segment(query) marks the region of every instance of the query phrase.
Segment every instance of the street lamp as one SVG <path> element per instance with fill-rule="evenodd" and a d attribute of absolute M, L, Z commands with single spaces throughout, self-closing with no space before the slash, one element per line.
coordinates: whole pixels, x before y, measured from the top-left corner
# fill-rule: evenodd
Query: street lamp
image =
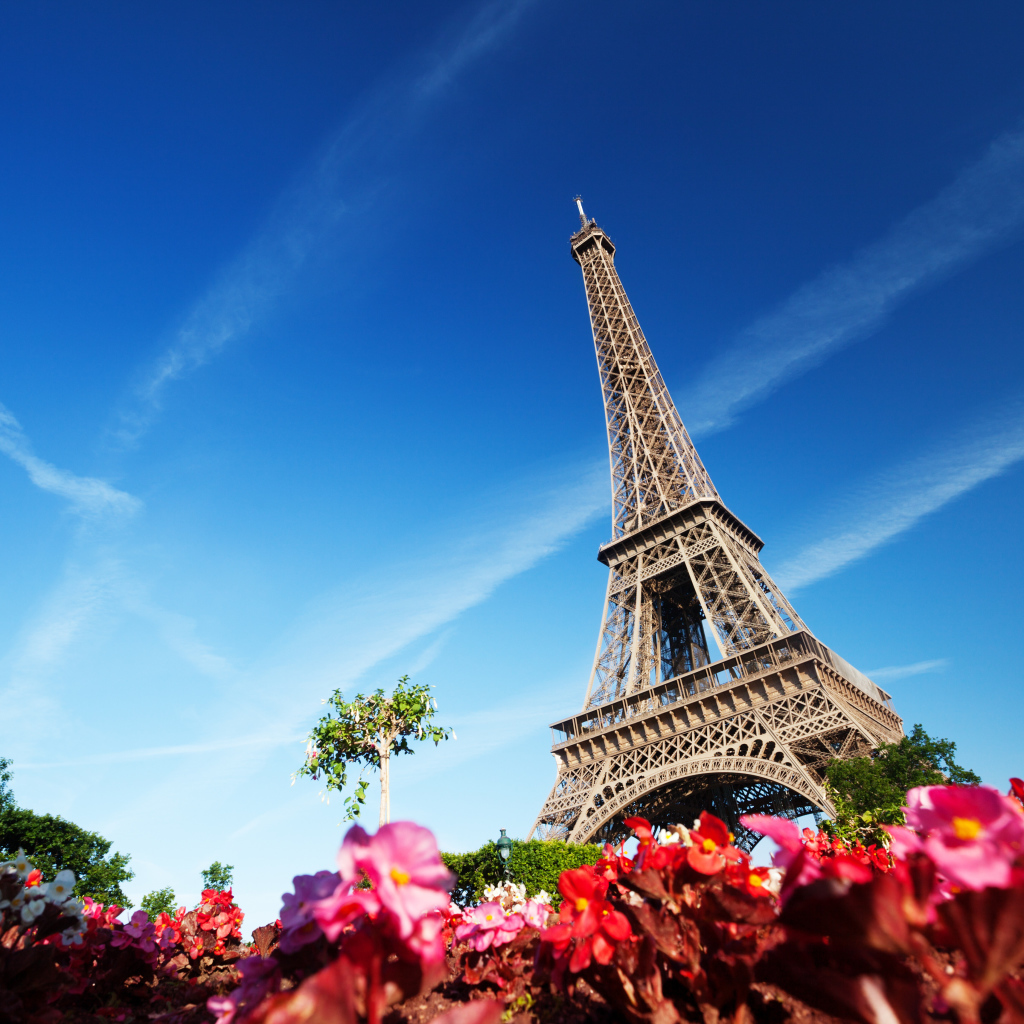
<path fill-rule="evenodd" d="M 507 880 L 510 874 L 508 866 L 508 861 L 511 855 L 513 847 L 512 840 L 507 837 L 505 828 L 500 829 L 501 834 L 496 844 L 498 853 L 501 859 L 505 877 Z"/>

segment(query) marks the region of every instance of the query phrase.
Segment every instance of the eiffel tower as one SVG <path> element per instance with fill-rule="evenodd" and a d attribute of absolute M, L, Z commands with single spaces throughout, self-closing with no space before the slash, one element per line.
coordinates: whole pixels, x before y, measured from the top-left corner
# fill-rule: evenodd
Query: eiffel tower
<path fill-rule="evenodd" d="M 582 711 L 551 726 L 558 777 L 533 826 L 531 836 L 577 843 L 615 841 L 628 835 L 622 820 L 639 814 L 658 826 L 690 822 L 706 809 L 728 822 L 740 847 L 750 850 L 760 837 L 739 825 L 740 814 L 759 813 L 790 817 L 833 811 L 822 780 L 830 759 L 856 756 L 903 735 L 902 720 L 892 709 L 890 695 L 814 637 L 759 561 L 762 540 L 724 505 L 678 414 L 614 266 L 615 246 L 593 219 L 588 221 L 577 197 L 581 227 L 570 240 L 572 256 L 582 269 L 603 393 L 611 464 L 613 538 L 597 554 L 610 571 L 599 641 Z M 707 637 L 713 638 L 718 658 L 713 660 Z"/>

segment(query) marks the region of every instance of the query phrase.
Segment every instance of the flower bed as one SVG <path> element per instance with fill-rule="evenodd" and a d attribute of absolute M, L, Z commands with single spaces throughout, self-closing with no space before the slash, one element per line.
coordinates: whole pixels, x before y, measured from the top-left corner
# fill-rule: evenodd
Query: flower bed
<path fill-rule="evenodd" d="M 743 825 L 772 837 L 780 846 L 773 868 L 753 866 L 720 820 L 705 812 L 691 829 L 678 825 L 656 835 L 647 820 L 629 819 L 638 843 L 634 858 L 607 845 L 600 861 L 561 873 L 557 915 L 548 897 L 512 884 L 488 889 L 483 904 L 460 909 L 449 901 L 455 878 L 443 865 L 431 832 L 406 821 L 384 826 L 373 836 L 355 825 L 342 842 L 336 870 L 296 878 L 276 923 L 255 930 L 251 946 L 241 943 L 242 915 L 229 892 L 205 891 L 199 908 L 149 920 L 142 911 L 122 923 L 120 908 L 71 900 L 68 872 L 47 884 L 24 858 L 0 867 L 0 1020 L 48 1023 L 60 1020 L 216 1020 L 218 1024 L 286 1024 L 435 1019 L 445 1024 L 483 1024 L 504 1019 L 773 1024 L 818 1013 L 868 1024 L 920 1024 L 930 1021 L 1024 1024 L 1024 784 L 1015 779 L 1009 797 L 985 787 L 925 787 L 907 794 L 907 827 L 889 827 L 889 846 L 850 846 L 778 818 L 744 817 Z"/>

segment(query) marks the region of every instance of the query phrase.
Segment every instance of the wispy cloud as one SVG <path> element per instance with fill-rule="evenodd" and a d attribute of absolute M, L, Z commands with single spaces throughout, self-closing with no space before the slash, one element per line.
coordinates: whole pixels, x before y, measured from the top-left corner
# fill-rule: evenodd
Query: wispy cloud
<path fill-rule="evenodd" d="M 277 654 L 262 672 L 255 689 L 264 694 L 266 703 L 248 705 L 251 714 L 296 722 L 309 719 L 310 699 L 350 685 L 417 640 L 430 636 L 488 598 L 500 585 L 526 571 L 561 548 L 586 525 L 608 509 L 607 470 L 605 463 L 586 462 L 534 480 L 521 479 L 498 495 L 463 510 L 457 523 L 439 529 L 429 549 L 396 565 L 377 564 L 311 604 L 281 643 Z M 280 683 L 283 679 L 293 680 L 285 689 Z M 295 682 L 301 678 L 301 700 Z"/>
<path fill-rule="evenodd" d="M 875 669 L 865 673 L 874 681 L 880 681 L 900 679 L 927 673 L 940 671 L 946 667 L 948 659 L 939 659 L 924 661 L 906 665 L 884 667 Z"/>
<path fill-rule="evenodd" d="M 37 457 L 15 416 L 4 406 L 0 404 L 0 450 L 16 463 L 24 468 L 33 484 L 70 502 L 72 510 L 85 517 L 96 518 L 107 516 L 129 516 L 140 510 L 142 503 L 138 498 L 117 489 L 104 481 L 90 477 L 82 477 L 57 467 Z"/>
<path fill-rule="evenodd" d="M 880 478 L 862 492 L 852 497 L 833 517 L 847 523 L 843 528 L 810 545 L 782 564 L 774 575 L 784 590 L 793 591 L 830 576 L 911 528 L 924 517 L 980 484 L 1000 474 L 1024 458 L 1024 405 L 1018 402 L 986 424 L 955 439 L 941 449 L 898 468 Z"/>
<path fill-rule="evenodd" d="M 278 733 L 262 733 L 216 741 L 153 747 L 98 753 L 68 760 L 16 764 L 17 769 L 44 769 L 82 767 L 96 765 L 137 762 L 156 758 L 186 756 L 238 750 L 247 747 L 272 748 L 288 744 L 295 744 L 306 740 L 305 735 L 294 735 Z"/>
<path fill-rule="evenodd" d="M 113 432 L 118 443 L 129 446 L 137 442 L 158 414 L 167 387 L 209 362 L 226 346 L 244 336 L 288 290 L 314 251 L 336 232 L 344 214 L 369 203 L 393 170 L 388 160 L 418 130 L 428 112 L 461 73 L 501 42 L 535 0 L 492 0 L 477 9 L 467 22 L 450 32 L 419 73 L 392 77 L 371 93 L 322 148 L 318 157 L 281 197 L 263 227 L 185 317 L 168 346 L 144 374 Z"/>
<path fill-rule="evenodd" d="M 914 291 L 939 280 L 1013 238 L 1024 226 L 1024 128 L 999 136 L 984 156 L 929 202 L 917 208 L 883 238 L 859 252 L 850 262 L 830 269 L 800 289 L 778 308 L 745 330 L 732 348 L 711 362 L 683 395 L 678 404 L 693 435 L 707 434 L 731 426 L 739 412 L 838 349 L 878 328 L 895 306 Z"/>

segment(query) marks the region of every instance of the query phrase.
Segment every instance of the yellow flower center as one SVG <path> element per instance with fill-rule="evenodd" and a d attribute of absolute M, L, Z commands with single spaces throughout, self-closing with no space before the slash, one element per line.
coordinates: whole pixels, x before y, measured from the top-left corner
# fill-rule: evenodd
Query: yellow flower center
<path fill-rule="evenodd" d="M 762 879 L 756 874 L 751 874 L 748 879 L 748 883 L 753 887 L 759 887 L 763 885 Z"/>
<path fill-rule="evenodd" d="M 957 817 L 953 817 L 952 822 L 953 829 L 957 838 L 963 840 L 971 840 L 977 837 L 982 828 L 981 822 L 976 819 Z"/>
<path fill-rule="evenodd" d="M 715 851 L 717 845 L 714 841 L 709 838 L 705 838 L 702 843 L 702 848 L 706 853 L 710 853 Z"/>
<path fill-rule="evenodd" d="M 584 911 L 588 905 L 589 901 L 583 897 L 579 897 L 575 903 L 575 907 L 578 912 Z"/>
<path fill-rule="evenodd" d="M 493 920 L 493 914 L 488 913 L 485 917 L 485 921 L 489 921 Z"/>
<path fill-rule="evenodd" d="M 395 883 L 400 886 L 407 884 L 411 877 L 405 872 L 394 866 L 390 872 L 390 876 Z"/>

